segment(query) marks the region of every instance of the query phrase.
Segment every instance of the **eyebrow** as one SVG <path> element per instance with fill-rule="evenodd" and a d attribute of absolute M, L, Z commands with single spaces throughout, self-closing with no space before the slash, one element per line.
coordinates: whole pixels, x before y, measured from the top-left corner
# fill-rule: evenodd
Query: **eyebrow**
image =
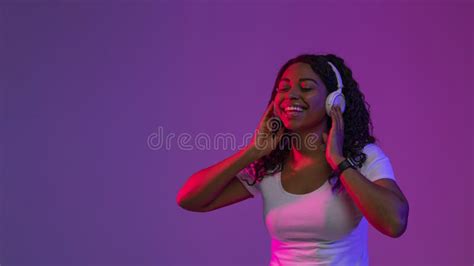
<path fill-rule="evenodd" d="M 299 82 L 308 81 L 312 81 L 318 85 L 320 84 L 314 79 L 310 78 L 301 78 L 300 80 L 299 78 Z M 283 78 L 279 81 L 282 82 L 280 81 L 285 81 L 289 82 L 291 81 L 287 78 Z"/>

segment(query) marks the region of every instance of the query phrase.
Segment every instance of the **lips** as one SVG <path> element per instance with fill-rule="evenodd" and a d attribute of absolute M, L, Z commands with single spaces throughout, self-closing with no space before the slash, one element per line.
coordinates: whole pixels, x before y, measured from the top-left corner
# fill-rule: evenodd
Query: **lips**
<path fill-rule="evenodd" d="M 287 105 L 283 107 L 284 114 L 288 117 L 291 118 L 300 116 L 304 113 L 307 108 L 301 105 L 297 104 L 290 104 L 292 105 Z"/>
<path fill-rule="evenodd" d="M 289 106 L 285 108 L 284 107 L 285 112 L 302 112 L 305 110 L 302 107 L 298 106 Z"/>

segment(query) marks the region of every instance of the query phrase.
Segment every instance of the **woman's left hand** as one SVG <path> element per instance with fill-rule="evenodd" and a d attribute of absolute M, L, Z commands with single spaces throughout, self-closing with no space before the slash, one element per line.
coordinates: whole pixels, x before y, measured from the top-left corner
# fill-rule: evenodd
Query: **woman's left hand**
<path fill-rule="evenodd" d="M 329 136 L 327 133 L 323 132 L 323 140 L 326 145 L 326 149 L 325 153 L 327 162 L 328 162 L 332 169 L 335 169 L 338 165 L 341 162 L 345 159 L 343 156 L 344 131 L 344 123 L 341 110 L 339 106 L 336 106 L 331 109 L 331 113 L 332 125 L 329 132 Z"/>

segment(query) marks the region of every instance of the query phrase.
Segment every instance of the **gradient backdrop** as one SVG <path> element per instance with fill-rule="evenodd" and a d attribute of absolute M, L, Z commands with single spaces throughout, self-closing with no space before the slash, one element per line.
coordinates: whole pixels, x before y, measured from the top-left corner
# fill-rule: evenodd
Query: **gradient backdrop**
<path fill-rule="evenodd" d="M 0 2 L 1 174 L 1 265 L 267 265 L 270 258 L 270 241 L 263 223 L 261 200 L 256 198 L 209 213 L 192 213 L 179 208 L 175 200 L 178 190 L 192 173 L 230 156 L 236 150 L 182 150 L 175 139 L 168 148 L 150 148 L 148 137 L 157 135 L 161 126 L 164 135 L 230 133 L 240 138 L 254 129 L 267 103 L 277 70 L 287 59 L 303 52 L 334 53 L 346 59 L 370 104 L 375 130 L 381 146 L 391 159 L 400 186 L 411 203 L 407 232 L 399 239 L 388 238 L 371 228 L 369 232 L 369 251 L 372 265 L 473 265 L 473 108 L 473 1 L 276 1 L 182 1 L 142 2 L 122 1 L 5 1 Z"/>

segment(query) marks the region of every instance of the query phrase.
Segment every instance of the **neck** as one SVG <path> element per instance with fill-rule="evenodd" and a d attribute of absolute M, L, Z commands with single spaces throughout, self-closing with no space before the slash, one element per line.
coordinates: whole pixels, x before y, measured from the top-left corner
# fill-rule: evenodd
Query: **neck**
<path fill-rule="evenodd" d="M 322 125 L 307 131 L 292 132 L 297 135 L 299 139 L 299 143 L 293 146 L 290 152 L 289 160 L 292 165 L 297 166 L 302 166 L 310 164 L 314 164 L 318 165 L 327 164 L 325 156 L 325 145 L 323 144 L 322 133 L 326 131 L 326 123 L 321 123 Z"/>

